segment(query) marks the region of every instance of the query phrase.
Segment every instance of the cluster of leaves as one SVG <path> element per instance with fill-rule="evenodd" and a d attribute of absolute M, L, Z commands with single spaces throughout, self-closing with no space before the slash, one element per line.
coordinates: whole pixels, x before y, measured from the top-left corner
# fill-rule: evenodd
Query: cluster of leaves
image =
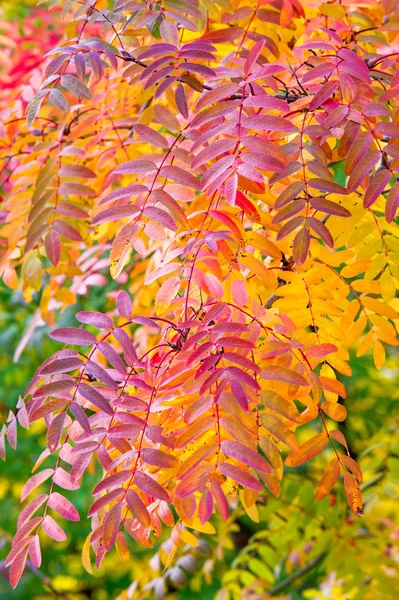
<path fill-rule="evenodd" d="M 80 515 L 61 490 L 76 490 L 92 462 L 98 460 L 104 473 L 93 489 L 92 527 L 83 550 L 84 565 L 91 571 L 90 553 L 93 549 L 97 568 L 114 544 L 121 556 L 127 556 L 127 536 L 150 548 L 165 526 L 171 528 L 168 562 L 184 544 L 197 544 L 196 534 L 215 531 L 210 519 L 215 512 L 227 521 L 237 487 L 242 508 L 255 521 L 265 488 L 278 497 L 285 467 L 298 467 L 333 449 L 314 490 L 317 501 L 327 497 L 341 477 L 351 511 L 362 515 L 361 470 L 351 454 L 343 431 L 331 423 L 346 420 L 345 389 L 337 375 L 350 376 L 349 351 L 354 346 L 359 357 L 372 350 L 377 370 L 386 362 L 384 344 L 397 345 L 395 298 L 399 280 L 398 226 L 399 96 L 398 44 L 399 14 L 395 3 L 318 3 L 281 0 L 270 2 L 165 0 L 161 3 L 128 1 L 72 0 L 66 5 L 66 40 L 48 50 L 40 77 L 30 77 L 28 89 L 10 86 L 1 115 L 0 146 L 3 207 L 1 274 L 7 287 L 20 288 L 27 303 L 38 297 L 40 318 L 52 325 L 58 314 L 94 286 L 105 285 L 109 263 L 111 277 L 128 290 L 112 292 L 110 311 L 87 310 L 76 313 L 79 326 L 56 328 L 50 336 L 64 346 L 44 362 L 0 433 L 0 452 L 5 457 L 5 438 L 15 448 L 17 423 L 24 427 L 44 418 L 48 442 L 22 492 L 22 501 L 48 480 L 48 491 L 33 498 L 22 511 L 8 561 L 12 586 L 18 585 L 28 557 L 36 567 L 41 563 L 39 531 L 60 542 L 66 537 L 54 514 L 76 522 Z M 27 122 L 21 121 L 27 100 Z M 312 434 L 303 441 L 302 430 Z"/>

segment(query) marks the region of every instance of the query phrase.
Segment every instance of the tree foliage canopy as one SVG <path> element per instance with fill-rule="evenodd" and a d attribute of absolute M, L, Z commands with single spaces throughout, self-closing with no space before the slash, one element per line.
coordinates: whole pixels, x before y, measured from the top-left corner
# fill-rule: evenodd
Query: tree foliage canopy
<path fill-rule="evenodd" d="M 346 417 L 354 408 L 344 382 L 352 380 L 351 357 L 371 354 L 377 371 L 384 367 L 387 347 L 397 347 L 399 264 L 399 232 L 396 214 L 399 203 L 399 11 L 395 0 L 318 3 L 310 0 L 172 0 L 152 1 L 52 0 L 50 8 L 64 9 L 65 37 L 56 30 L 41 38 L 28 21 L 37 42 L 28 59 L 12 31 L 1 62 L 14 53 L 14 69 L 2 72 L 0 144 L 2 211 L 0 267 L 4 283 L 35 307 L 30 328 L 18 347 L 18 356 L 39 324 L 48 323 L 60 348 L 41 365 L 0 433 L 0 452 L 5 458 L 5 439 L 15 449 L 18 423 L 23 429 L 44 418 L 47 443 L 20 495 L 25 505 L 7 562 L 15 588 L 29 559 L 36 568 L 41 564 L 40 537 L 62 542 L 67 538 L 58 516 L 75 522 L 81 518 L 67 491 L 78 490 L 87 470 L 102 465 L 89 511 L 92 523 L 81 557 L 89 572 L 115 545 L 120 558 L 128 557 L 128 539 L 151 548 L 166 526 L 169 538 L 158 552 L 161 574 L 147 584 L 161 598 L 167 577 L 179 585 L 182 571 L 196 570 L 185 547 L 200 548 L 202 536 L 234 527 L 236 510 L 253 520 L 276 521 L 281 482 L 292 473 L 306 472 L 309 460 L 319 466 L 309 481 L 292 480 L 285 499 L 291 510 L 287 524 L 313 513 L 315 531 L 340 529 L 343 489 L 357 529 L 363 509 L 360 487 L 363 480 Z M 276 547 L 258 544 L 269 532 L 260 529 L 256 547 L 247 546 L 243 557 L 276 596 L 280 592 L 266 564 Z M 58 324 L 64 310 L 73 308 L 93 287 L 98 295 L 111 279 L 116 284 L 103 295 L 101 308 L 78 311 L 74 323 Z M 239 597 L 242 582 L 225 581 L 224 597 Z M 325 559 L 326 547 L 313 548 L 312 569 Z M 362 597 L 364 575 L 353 598 Z M 377 579 L 372 597 L 381 597 Z"/>

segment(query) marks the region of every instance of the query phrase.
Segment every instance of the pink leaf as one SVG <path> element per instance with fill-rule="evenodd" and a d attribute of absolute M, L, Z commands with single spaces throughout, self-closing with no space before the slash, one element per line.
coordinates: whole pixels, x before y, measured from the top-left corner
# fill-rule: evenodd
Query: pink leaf
<path fill-rule="evenodd" d="M 47 256 L 52 264 L 56 267 L 60 259 L 61 247 L 59 234 L 54 230 L 52 230 L 47 233 L 45 240 L 45 248 Z"/>
<path fill-rule="evenodd" d="M 117 385 L 112 377 L 108 374 L 106 370 L 96 363 L 90 360 L 86 362 L 85 370 L 93 377 L 94 377 L 103 383 L 108 387 L 112 389 L 116 390 L 118 386 Z"/>
<path fill-rule="evenodd" d="M 204 277 L 204 281 L 209 291 L 211 296 L 213 296 L 216 300 L 220 300 L 224 294 L 224 290 L 222 285 L 218 278 L 212 274 L 206 274 Z"/>
<path fill-rule="evenodd" d="M 106 315 L 100 312 L 94 311 L 81 311 L 76 314 L 76 318 L 79 322 L 97 327 L 103 329 L 113 328 L 113 323 L 111 319 Z"/>
<path fill-rule="evenodd" d="M 49 337 L 54 340 L 59 341 L 65 344 L 74 344 L 83 346 L 87 346 L 92 345 L 96 343 L 96 337 L 90 332 L 83 329 L 72 327 L 66 327 L 53 330 L 50 334 Z"/>
<path fill-rule="evenodd" d="M 102 205 L 109 202 L 126 198 L 129 198 L 143 192 L 148 192 L 148 188 L 141 184 L 133 184 L 128 186 L 119 188 L 106 195 L 100 202 L 99 205 Z"/>
<path fill-rule="evenodd" d="M 30 542 L 29 547 L 29 555 L 33 565 L 37 568 L 40 568 L 42 560 L 40 544 L 40 540 L 38 535 L 35 535 Z"/>
<path fill-rule="evenodd" d="M 148 217 L 156 222 L 169 229 L 173 231 L 177 231 L 177 226 L 170 214 L 163 210 L 159 208 L 155 207 L 146 207 L 143 211 L 144 216 Z"/>
<path fill-rule="evenodd" d="M 53 492 L 50 497 L 47 505 L 63 517 L 71 521 L 79 521 L 80 519 L 79 514 L 75 507 L 63 496 L 57 492 Z"/>
<path fill-rule="evenodd" d="M 236 441 L 225 440 L 221 444 L 221 448 L 224 454 L 258 470 L 269 473 L 273 471 L 268 462 L 257 452 L 246 446 Z"/>
<path fill-rule="evenodd" d="M 145 463 L 156 466 L 166 468 L 176 468 L 179 464 L 178 460 L 173 456 L 162 451 L 154 448 L 145 448 L 140 451 L 140 456 Z"/>
<path fill-rule="evenodd" d="M 261 491 L 262 487 L 259 481 L 254 477 L 247 472 L 239 468 L 232 464 L 228 463 L 219 463 L 218 467 L 221 473 L 246 487 L 259 491 Z"/>
<path fill-rule="evenodd" d="M 110 490 L 119 486 L 126 482 L 128 479 L 132 477 L 132 472 L 128 470 L 122 470 L 105 478 L 105 479 L 98 483 L 93 490 L 92 495 L 96 495 L 103 491 L 107 489 Z"/>
<path fill-rule="evenodd" d="M 120 315 L 128 320 L 130 320 L 132 316 L 132 302 L 130 297 L 128 293 L 122 290 L 117 297 L 116 303 L 118 311 Z"/>
<path fill-rule="evenodd" d="M 254 116 L 244 117 L 242 121 L 243 126 L 249 129 L 254 129 L 258 131 L 275 131 L 282 132 L 293 133 L 298 131 L 297 127 L 287 119 L 281 117 L 264 115 L 256 115 Z"/>
<path fill-rule="evenodd" d="M 23 525 L 27 522 L 40 507 L 47 500 L 48 496 L 47 494 L 41 494 L 29 502 L 26 506 L 21 512 L 18 518 L 17 525 L 17 529 L 20 530 Z"/>
<path fill-rule="evenodd" d="M 50 515 L 46 515 L 43 521 L 42 526 L 43 530 L 46 532 L 49 537 L 56 541 L 61 541 L 59 542 L 66 541 L 67 537 L 64 531 L 55 521 Z"/>
<path fill-rule="evenodd" d="M 39 472 L 31 477 L 25 484 L 22 490 L 21 495 L 21 502 L 23 502 L 28 495 L 37 487 L 47 480 L 50 477 L 54 474 L 54 469 L 44 469 L 43 471 Z"/>
<path fill-rule="evenodd" d="M 100 342 L 97 347 L 97 350 L 107 359 L 110 364 L 124 376 L 126 375 L 126 367 L 118 354 L 111 345 L 105 342 Z"/>
<path fill-rule="evenodd" d="M 79 386 L 79 393 L 90 402 L 99 409 L 107 414 L 112 415 L 114 412 L 108 401 L 94 388 L 82 382 Z"/>
<path fill-rule="evenodd" d="M 126 362 L 131 363 L 135 363 L 137 360 L 137 355 L 135 349 L 131 340 L 127 334 L 122 328 L 117 328 L 113 331 L 113 335 L 118 342 L 121 346 L 124 352 Z"/>
<path fill-rule="evenodd" d="M 196 190 L 200 190 L 200 184 L 196 177 L 189 172 L 190 171 L 185 170 L 180 167 L 172 166 L 166 166 L 161 169 L 160 176 L 171 180 Z"/>
<path fill-rule="evenodd" d="M 61 467 L 57 467 L 53 477 L 53 482 L 63 489 L 72 490 L 76 490 L 80 488 L 79 482 L 75 481 L 68 472 L 67 472 Z"/>
<path fill-rule="evenodd" d="M 156 164 L 150 161 L 138 158 L 121 164 L 113 172 L 116 174 L 148 174 L 157 170 Z"/>
<path fill-rule="evenodd" d="M 51 362 L 40 369 L 40 375 L 49 375 L 60 374 L 75 370 L 80 368 L 83 364 L 81 359 L 72 357 L 70 358 L 65 358 L 57 359 Z"/>

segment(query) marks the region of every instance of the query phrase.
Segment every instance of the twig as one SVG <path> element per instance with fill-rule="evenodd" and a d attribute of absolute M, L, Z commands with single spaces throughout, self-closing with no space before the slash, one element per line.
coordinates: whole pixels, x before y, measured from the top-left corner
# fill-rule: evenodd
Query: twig
<path fill-rule="evenodd" d="M 59 598 L 63 598 L 65 600 L 70 600 L 70 597 L 66 593 L 56 590 L 53 585 L 50 579 L 39 569 L 33 565 L 31 561 L 28 559 L 26 565 L 29 570 L 40 578 L 45 586 L 49 588 L 53 594 Z"/>
<path fill-rule="evenodd" d="M 296 579 L 304 575 L 316 567 L 325 557 L 325 553 L 319 555 L 305 566 L 299 569 L 294 573 L 268 591 L 268 596 L 275 596 L 281 593 L 285 589 L 291 585 Z"/>

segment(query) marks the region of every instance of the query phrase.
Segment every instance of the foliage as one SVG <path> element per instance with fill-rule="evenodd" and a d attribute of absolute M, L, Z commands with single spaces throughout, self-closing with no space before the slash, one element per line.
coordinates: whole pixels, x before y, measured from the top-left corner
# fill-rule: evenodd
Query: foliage
<path fill-rule="evenodd" d="M 30 500 L 21 513 L 8 562 L 12 587 L 16 587 L 27 562 L 40 568 L 42 538 L 65 542 L 66 534 L 57 517 L 79 521 L 72 493 L 93 475 L 92 532 L 88 531 L 81 558 L 89 573 L 115 545 L 120 560 L 129 558 L 128 539 L 157 551 L 148 569 L 127 593 L 164 595 L 165 585 L 184 585 L 188 573 L 208 574 L 222 557 L 240 523 L 262 522 L 223 578 L 220 597 L 268 597 L 289 586 L 292 567 L 300 567 L 295 578 L 315 568 L 346 575 L 344 558 L 353 550 L 363 510 L 360 489 L 363 477 L 356 458 L 358 440 L 373 435 L 380 450 L 368 463 L 372 447 L 360 443 L 369 490 L 389 480 L 382 494 L 396 495 L 397 443 L 393 436 L 394 421 L 379 422 L 377 409 L 348 393 L 349 417 L 347 421 L 345 377 L 353 386 L 350 352 L 361 358 L 371 352 L 376 370 L 384 368 L 387 346 L 397 346 L 398 228 L 396 214 L 399 201 L 398 12 L 395 1 L 320 3 L 295 0 L 250 3 L 244 0 L 142 2 L 71 0 L 65 7 L 65 36 L 38 36 L 35 19 L 25 25 L 40 42 L 31 49 L 18 42 L 24 36 L 10 25 L 10 40 L 0 57 L 4 66 L 11 52 L 16 69 L 3 71 L 1 144 L 3 209 L 1 271 L 4 283 L 36 309 L 20 350 L 43 322 L 56 327 L 49 336 L 62 345 L 41 364 L 0 434 L 0 452 L 5 458 L 5 439 L 15 449 L 18 422 L 24 429 L 45 419 L 46 445 L 20 495 Z M 389 506 L 382 503 L 382 517 L 368 521 L 366 556 L 381 563 L 384 550 L 393 563 L 371 575 L 366 566 L 346 582 L 354 598 L 398 595 L 391 582 L 398 553 L 385 550 L 397 537 Z M 366 416 L 359 426 L 353 419 L 358 401 Z M 58 323 L 65 310 L 75 313 L 77 322 Z M 214 533 L 216 542 L 205 543 L 202 536 Z M 379 494 L 364 495 L 371 507 Z M 343 493 L 354 516 L 347 517 Z M 25 52 L 35 54 L 30 65 Z M 49 4 L 58 11 L 60 0 Z"/>

